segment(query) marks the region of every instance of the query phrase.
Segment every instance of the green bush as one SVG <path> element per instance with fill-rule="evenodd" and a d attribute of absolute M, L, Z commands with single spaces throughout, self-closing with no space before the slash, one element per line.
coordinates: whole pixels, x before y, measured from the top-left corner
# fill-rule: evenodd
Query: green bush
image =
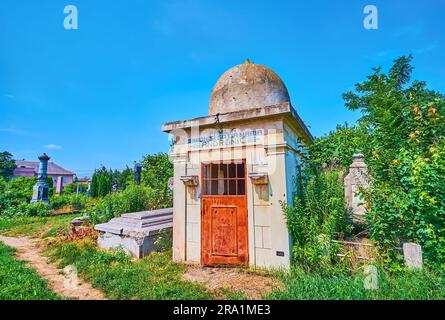
<path fill-rule="evenodd" d="M 1 216 L 7 218 L 12 218 L 24 216 L 30 217 L 37 216 L 42 217 L 50 215 L 52 211 L 49 205 L 45 203 L 27 203 L 23 202 L 16 206 L 11 206 L 7 208 L 7 209 L 3 211 Z"/>
<path fill-rule="evenodd" d="M 22 203 L 29 203 L 32 197 L 33 187 L 36 182 L 36 178 L 20 177 L 15 179 L 8 182 L 3 181 L 3 179 L 0 179 L 0 214 L 2 214 L 2 211 L 8 208 L 17 206 Z"/>
<path fill-rule="evenodd" d="M 74 182 L 67 185 L 63 188 L 62 195 L 70 195 L 77 194 L 77 186 L 79 183 Z M 81 194 L 85 194 L 88 187 L 88 185 L 86 184 L 82 184 L 81 182 Z"/>
<path fill-rule="evenodd" d="M 149 190 L 147 187 L 135 185 L 131 185 L 122 192 L 112 193 L 99 200 L 99 201 L 94 207 L 86 209 L 86 211 L 92 219 L 94 224 L 106 222 L 115 217 L 117 217 L 124 213 L 134 212 L 146 210 L 150 208 Z"/>
<path fill-rule="evenodd" d="M 404 242 L 416 242 L 422 246 L 426 263 L 440 266 L 445 269 L 445 112 L 445 100 L 443 95 L 427 89 L 425 82 L 411 81 L 411 57 L 402 57 L 396 60 L 389 72 L 383 73 L 380 68 L 375 69 L 373 74 L 364 82 L 356 85 L 356 92 L 344 94 L 347 107 L 353 110 L 359 110 L 363 115 L 359 120 L 359 125 L 366 133 L 364 140 L 364 151 L 372 179 L 371 186 L 364 195 L 370 209 L 368 213 L 368 224 L 371 235 L 387 258 L 387 262 L 397 262 L 397 253 L 394 249 Z"/>
<path fill-rule="evenodd" d="M 301 175 L 297 180 L 300 181 L 293 205 L 285 205 L 284 210 L 287 221 L 288 228 L 294 243 L 293 249 L 296 262 L 307 267 L 311 268 L 323 266 L 329 267 L 335 252 L 335 246 L 331 244 L 331 239 L 338 238 L 339 234 L 346 234 L 350 232 L 350 221 L 344 197 L 344 189 L 338 172 L 333 171 L 325 173 L 319 172 L 305 180 Z"/>
<path fill-rule="evenodd" d="M 63 195 L 51 197 L 50 202 L 52 208 L 57 209 L 58 209 L 69 206 L 76 210 L 82 210 L 86 207 L 87 199 L 85 194 L 61 194 Z"/>
<path fill-rule="evenodd" d="M 146 155 L 141 163 L 143 168 L 142 173 L 141 184 L 147 187 L 149 191 L 149 197 L 150 209 L 167 208 L 173 206 L 173 192 L 168 186 L 168 181 L 173 175 L 173 166 L 166 153 L 160 153 L 153 155 Z"/>
<path fill-rule="evenodd" d="M 410 80 L 412 74 L 411 57 L 402 57 L 396 60 L 388 72 L 384 73 L 381 68 L 375 68 L 373 73 L 364 82 L 356 84 L 356 92 L 346 92 L 344 97 L 347 108 L 360 111 L 362 115 L 354 128 L 339 127 L 337 131 L 315 141 L 314 145 L 310 147 L 311 162 L 322 169 L 336 167 L 346 171 L 353 153 L 362 152 L 368 165 L 371 181 L 370 187 L 362 191 L 363 197 L 369 210 L 367 214 L 367 226 L 370 235 L 379 248 L 389 266 L 400 269 L 402 260 L 396 249 L 404 242 L 414 242 L 422 245 L 425 263 L 445 269 L 445 102 L 444 95 L 427 89 L 426 83 Z"/>

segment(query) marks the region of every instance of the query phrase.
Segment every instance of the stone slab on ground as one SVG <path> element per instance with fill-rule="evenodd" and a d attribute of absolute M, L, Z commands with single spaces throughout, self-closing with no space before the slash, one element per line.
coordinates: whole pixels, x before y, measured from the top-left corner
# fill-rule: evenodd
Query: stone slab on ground
<path fill-rule="evenodd" d="M 120 247 L 126 252 L 137 258 L 141 258 L 149 254 L 156 249 L 155 242 L 160 231 L 163 230 L 172 230 L 173 224 L 173 208 L 169 208 L 150 211 L 137 212 L 124 214 L 120 217 L 111 219 L 108 223 L 98 224 L 93 228 L 101 233 L 98 239 L 98 246 L 104 249 L 116 249 Z"/>

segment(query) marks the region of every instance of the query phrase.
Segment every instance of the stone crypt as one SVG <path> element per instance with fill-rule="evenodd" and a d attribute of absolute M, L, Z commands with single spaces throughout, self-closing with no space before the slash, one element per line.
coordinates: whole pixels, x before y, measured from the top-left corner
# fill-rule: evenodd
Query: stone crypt
<path fill-rule="evenodd" d="M 165 123 L 162 131 L 169 133 L 173 142 L 170 156 L 174 165 L 173 191 L 174 195 L 173 222 L 173 260 L 182 262 L 199 263 L 205 265 L 246 265 L 262 267 L 290 267 L 292 245 L 280 203 L 293 203 L 294 181 L 298 168 L 307 156 L 306 146 L 312 143 L 313 137 L 292 106 L 286 86 L 276 73 L 267 67 L 247 61 L 243 64 L 233 67 L 223 74 L 217 82 L 211 94 L 208 116 L 188 120 Z"/>

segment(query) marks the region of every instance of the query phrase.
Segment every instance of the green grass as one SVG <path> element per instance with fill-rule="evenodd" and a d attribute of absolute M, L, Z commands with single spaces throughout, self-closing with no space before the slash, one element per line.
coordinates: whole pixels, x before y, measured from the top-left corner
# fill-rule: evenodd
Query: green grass
<path fill-rule="evenodd" d="M 47 233 L 53 232 L 59 228 L 63 226 L 67 226 L 70 221 L 75 217 L 79 215 L 65 215 L 49 217 L 34 217 L 4 218 L 0 218 L 0 234 L 7 236 L 15 237 L 20 236 L 43 237 Z"/>
<path fill-rule="evenodd" d="M 445 299 L 445 278 L 429 271 L 401 271 L 390 273 L 379 269 L 378 274 L 378 289 L 374 290 L 365 289 L 364 284 L 364 275 L 361 273 L 338 272 L 334 274 L 326 274 L 321 271 L 315 272 L 304 272 L 297 268 L 293 268 L 290 273 L 281 275 L 284 285 L 284 290 L 275 290 L 264 298 L 271 299 L 294 300 L 366 300 L 370 299 L 385 300 L 422 300 Z"/>
<path fill-rule="evenodd" d="M 0 242 L 0 300 L 56 300 L 61 298 L 58 295 L 49 289 L 46 282 L 38 276 L 36 272 L 32 269 L 25 267 L 25 263 L 14 259 L 15 250 L 5 245 Z"/>
<path fill-rule="evenodd" d="M 154 253 L 138 261 L 132 261 L 130 257 L 121 252 L 106 252 L 97 249 L 93 242 L 89 240 L 83 240 L 54 246 L 47 252 L 55 259 L 59 259 L 61 267 L 70 264 L 74 264 L 81 275 L 95 287 L 101 290 L 109 299 L 125 299 L 129 300 L 136 299 L 146 300 L 159 299 L 165 300 L 186 299 L 209 299 L 213 296 L 203 285 L 186 281 L 180 278 L 188 266 L 175 263 L 171 261 L 171 255 L 167 253 Z"/>
<path fill-rule="evenodd" d="M 101 290 L 111 299 L 211 299 L 216 296 L 228 299 L 244 299 L 248 298 L 241 292 L 233 292 L 221 287 L 218 292 L 211 292 L 205 288 L 203 284 L 186 281 L 181 278 L 188 266 L 172 262 L 169 253 L 154 253 L 136 262 L 121 252 L 107 252 L 99 250 L 90 239 L 68 243 L 51 245 L 48 251 L 49 255 L 61 261 L 61 267 L 70 264 L 75 264 L 81 275 L 95 287 Z M 407 271 L 389 272 L 378 269 L 378 290 L 368 290 L 364 288 L 364 276 L 362 272 L 330 271 L 305 272 L 300 268 L 295 267 L 288 273 L 275 273 L 282 280 L 284 288 L 275 290 L 265 296 L 266 299 L 287 299 L 298 300 L 327 299 L 351 299 L 355 300 L 374 299 L 405 299 L 410 300 L 427 299 L 445 299 L 445 275 L 426 270 L 419 272 Z M 48 299 L 57 297 L 33 271 L 14 259 L 12 249 L 0 245 L 0 299 Z M 76 215 L 43 217 L 27 217 L 12 219 L 0 219 L 0 234 L 11 236 L 54 237 L 59 228 L 68 226 L 69 221 Z"/>

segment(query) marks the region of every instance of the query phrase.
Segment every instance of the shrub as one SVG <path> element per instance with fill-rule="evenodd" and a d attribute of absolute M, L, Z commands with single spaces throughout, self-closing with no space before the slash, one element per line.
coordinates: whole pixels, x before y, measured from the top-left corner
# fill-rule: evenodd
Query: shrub
<path fill-rule="evenodd" d="M 96 206 L 87 209 L 86 211 L 90 216 L 94 224 L 106 222 L 115 217 L 117 217 L 124 213 L 141 211 L 149 209 L 149 193 L 148 188 L 142 186 L 132 185 L 123 191 L 116 193 L 112 193 L 106 196 L 98 202 Z"/>
<path fill-rule="evenodd" d="M 297 262 L 311 268 L 323 265 L 329 266 L 336 250 L 330 240 L 336 238 L 341 234 L 350 232 L 350 224 L 349 215 L 345 204 L 343 184 L 339 180 L 339 173 L 334 171 L 325 173 L 319 172 L 308 178 L 308 181 L 301 176 L 296 180 L 300 181 L 299 186 L 299 190 L 295 198 L 293 206 L 285 205 L 284 209 L 288 227 L 290 233 L 294 242 L 294 257 Z"/>
<path fill-rule="evenodd" d="M 23 202 L 16 206 L 11 206 L 2 212 L 2 217 L 11 218 L 25 216 L 31 217 L 36 216 L 42 217 L 50 215 L 52 211 L 49 205 L 45 203 L 25 203 Z"/>
<path fill-rule="evenodd" d="M 417 81 L 410 82 L 412 70 L 411 57 L 401 57 L 395 61 L 388 73 L 383 73 L 380 68 L 375 69 L 373 74 L 364 82 L 356 85 L 356 92 L 345 94 L 346 106 L 353 110 L 360 110 L 363 115 L 358 122 L 366 133 L 365 154 L 372 179 L 372 184 L 365 194 L 365 199 L 371 209 L 367 216 L 371 236 L 377 243 L 389 262 L 397 262 L 397 255 L 394 248 L 407 241 L 419 243 L 423 248 L 425 263 L 439 265 L 445 269 L 445 124 L 445 100 L 443 95 L 427 89 L 425 83 Z"/>
<path fill-rule="evenodd" d="M 55 209 L 58 209 L 70 206 L 71 208 L 75 210 L 83 210 L 86 206 L 87 199 L 85 195 L 83 194 L 72 194 L 68 195 L 62 194 L 63 195 L 51 197 L 50 201 L 51 207 Z"/>

